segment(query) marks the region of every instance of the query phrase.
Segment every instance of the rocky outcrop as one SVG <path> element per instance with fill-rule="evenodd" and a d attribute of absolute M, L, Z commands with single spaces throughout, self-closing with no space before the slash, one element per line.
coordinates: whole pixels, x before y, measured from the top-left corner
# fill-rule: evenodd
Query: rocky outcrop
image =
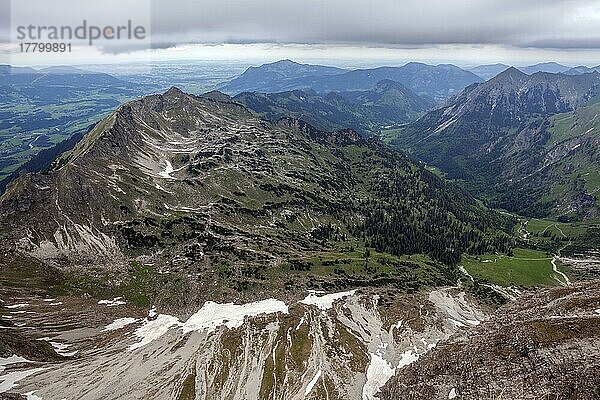
<path fill-rule="evenodd" d="M 567 288 L 555 288 L 528 294 L 502 308 L 489 320 L 463 334 L 455 336 L 412 365 L 399 370 L 382 391 L 381 399 L 494 399 L 500 398 L 513 399 L 600 399 L 600 386 L 598 350 L 600 346 L 600 283 L 596 281 Z"/>

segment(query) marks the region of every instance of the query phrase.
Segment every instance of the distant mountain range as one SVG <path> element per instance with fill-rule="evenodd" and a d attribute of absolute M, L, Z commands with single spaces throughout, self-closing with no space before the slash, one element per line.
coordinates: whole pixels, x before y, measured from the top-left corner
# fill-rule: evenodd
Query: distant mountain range
<path fill-rule="evenodd" d="M 530 66 L 518 67 L 519 70 L 530 75 L 538 72 L 561 73 L 572 75 L 577 75 L 596 71 L 600 72 L 600 66 L 593 67 L 581 66 L 571 68 L 554 62 L 550 62 L 548 63 L 542 63 Z M 485 80 L 490 79 L 509 68 L 511 66 L 504 64 L 493 64 L 489 65 L 483 65 L 467 69 Z"/>
<path fill-rule="evenodd" d="M 332 130 L 346 128 L 352 128 L 366 135 L 376 135 L 384 127 L 388 128 L 414 120 L 428 110 L 434 107 L 435 103 L 432 99 L 417 95 L 400 83 L 388 80 L 383 80 L 376 84 L 375 88 L 368 90 L 337 92 L 332 92 L 325 94 L 319 94 L 313 90 L 299 90 L 277 93 L 268 93 L 246 92 L 233 97 L 233 101 L 243 104 L 269 120 L 276 121 L 284 117 L 298 118 L 323 130 Z"/>
<path fill-rule="evenodd" d="M 584 74 L 587 73 L 600 72 L 600 65 L 591 68 L 586 66 L 579 66 L 571 68 L 564 72 L 565 74 L 574 75 Z"/>
<path fill-rule="evenodd" d="M 482 65 L 475 67 L 469 69 L 469 70 L 480 77 L 485 80 L 492 78 L 510 67 L 509 65 L 499 63 L 497 64 L 486 65 Z"/>
<path fill-rule="evenodd" d="M 392 80 L 400 83 L 419 95 L 433 98 L 437 101 L 441 101 L 459 92 L 468 85 L 483 81 L 479 76 L 450 64 L 434 66 L 420 63 L 409 63 L 400 67 L 384 67 L 346 71 L 334 68 L 300 64 L 287 60 L 256 67 L 252 67 L 238 77 L 220 86 L 219 89 L 229 94 L 254 91 L 269 93 L 285 91 L 311 89 L 319 93 L 338 92 L 373 89 L 381 80 Z"/>
<path fill-rule="evenodd" d="M 54 87 L 53 98 L 46 100 L 50 102 L 60 100 L 61 92 L 58 90 L 64 85 L 66 90 L 71 87 L 84 87 L 88 88 L 114 86 L 125 86 L 127 83 L 106 73 L 92 72 L 73 67 L 65 66 L 56 66 L 39 69 L 35 69 L 28 67 L 14 67 L 7 65 L 0 65 L 0 86 L 17 88 L 21 91 L 25 90 L 30 91 L 39 91 L 41 88 Z M 39 93 L 40 96 L 44 93 Z"/>
<path fill-rule="evenodd" d="M 489 81 L 471 86 L 447 104 L 426 114 L 415 122 L 394 132 L 391 142 L 422 160 L 438 167 L 450 178 L 464 180 L 471 190 L 493 200 L 496 207 L 502 207 L 527 215 L 541 216 L 554 215 L 568 215 L 590 218 L 600 216 L 597 194 L 598 171 L 600 171 L 598 136 L 597 102 L 600 98 L 600 73 L 573 75 L 542 73 L 528 75 L 514 68 L 510 68 Z"/>
<path fill-rule="evenodd" d="M 249 68 L 242 74 L 218 86 L 219 90 L 233 96 L 243 92 L 277 93 L 298 90 L 313 90 L 318 93 L 343 92 L 373 89 L 377 83 L 383 80 L 391 80 L 400 83 L 420 96 L 432 98 L 439 103 L 457 94 L 469 85 L 490 79 L 511 67 L 503 63 L 476 66 L 468 69 L 463 69 L 451 64 L 430 65 L 416 62 L 411 62 L 399 67 L 382 67 L 350 70 L 328 66 L 301 64 L 288 59 Z M 559 73 L 574 75 L 600 70 L 600 66 L 591 68 L 583 66 L 573 68 L 553 62 L 548 62 L 527 66 L 517 67 L 521 71 L 530 75 L 538 72 Z"/>
<path fill-rule="evenodd" d="M 297 86 L 304 80 L 309 80 L 321 77 L 325 77 L 342 74 L 348 71 L 340 68 L 316 65 L 302 64 L 297 63 L 290 60 L 283 60 L 276 62 L 255 67 L 249 67 L 244 73 L 225 84 L 220 87 L 224 92 L 232 94 L 255 91 L 260 92 L 281 92 L 291 90 L 307 88 Z"/>
<path fill-rule="evenodd" d="M 538 72 L 557 73 L 564 73 L 571 68 L 554 62 L 548 62 L 546 63 L 541 63 L 529 66 L 519 67 L 518 69 L 527 74 L 534 74 Z"/>

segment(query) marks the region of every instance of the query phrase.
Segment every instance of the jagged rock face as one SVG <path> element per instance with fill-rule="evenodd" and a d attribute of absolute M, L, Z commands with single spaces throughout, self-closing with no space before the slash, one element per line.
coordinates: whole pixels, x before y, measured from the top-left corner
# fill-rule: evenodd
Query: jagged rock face
<path fill-rule="evenodd" d="M 80 299 L 63 299 L 60 321 L 65 324 L 49 323 L 53 307 L 41 299 L 28 298 L 25 309 L 36 313 L 15 315 L 15 321 L 25 321 L 55 347 L 68 348 L 68 356 L 60 361 L 48 362 L 20 361 L 20 367 L 11 367 L 10 371 L 22 371 L 24 375 L 11 393 L 32 393 L 44 399 L 62 398 L 119 399 L 282 399 L 354 399 L 375 400 L 380 387 L 393 375 L 394 370 L 410 364 L 454 333 L 478 324 L 486 315 L 474 301 L 458 288 L 446 288 L 412 295 L 390 296 L 373 294 L 369 290 L 327 294 L 313 294 L 298 302 L 284 303 L 278 300 L 268 300 L 242 305 L 207 303 L 196 313 L 185 320 L 162 314 L 146 318 L 128 314 L 124 306 L 93 305 Z M 108 315 L 120 315 L 113 323 Z"/>
<path fill-rule="evenodd" d="M 552 398 L 569 399 L 595 399 L 600 397 L 600 378 L 597 372 L 600 366 L 597 354 L 600 343 L 600 283 L 592 282 L 568 288 L 556 288 L 528 294 L 499 310 L 491 319 L 462 335 L 455 336 L 412 365 L 401 370 L 384 388 L 381 399 L 490 399 L 495 398 L 526 399 Z"/>

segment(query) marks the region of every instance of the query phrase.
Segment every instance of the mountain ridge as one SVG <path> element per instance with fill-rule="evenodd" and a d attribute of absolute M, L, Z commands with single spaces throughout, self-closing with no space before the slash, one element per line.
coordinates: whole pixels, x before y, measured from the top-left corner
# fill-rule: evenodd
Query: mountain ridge
<path fill-rule="evenodd" d="M 297 90 L 288 92 L 268 93 L 244 92 L 230 99 L 245 105 L 267 119 L 275 121 L 283 117 L 290 116 L 301 119 L 321 129 L 328 130 L 339 129 L 349 127 L 357 130 L 364 135 L 377 135 L 382 127 L 406 123 L 413 120 L 427 110 L 435 106 L 433 100 L 419 96 L 403 85 L 397 82 L 389 80 L 382 80 L 371 90 L 343 92 L 332 92 L 325 94 L 319 94 L 312 90 Z M 219 96 L 214 93 L 209 96 Z"/>
<path fill-rule="evenodd" d="M 541 167 L 546 150 L 543 144 L 550 138 L 546 131 L 548 118 L 556 114 L 567 113 L 595 102 L 600 94 L 600 74 L 569 75 L 538 72 L 532 75 L 528 75 L 513 67 L 484 83 L 470 86 L 444 106 L 430 112 L 393 135 L 390 141 L 401 148 L 409 151 L 422 160 L 438 167 L 453 179 L 463 179 L 475 191 L 494 197 L 494 187 L 505 193 L 500 196 L 505 199 L 499 206 L 506 207 L 523 202 L 517 201 L 515 193 L 507 196 L 511 191 L 502 188 L 511 186 L 513 182 L 527 182 L 528 176 Z M 540 189 L 537 183 L 534 198 L 526 197 L 533 208 L 517 210 L 531 215 L 543 216 L 549 213 L 561 214 L 557 209 L 576 209 L 575 214 L 593 216 L 597 214 L 595 205 L 588 212 L 581 208 L 585 202 L 579 205 L 580 191 L 575 189 L 572 193 L 561 199 L 557 194 L 549 204 L 541 203 Z"/>
<path fill-rule="evenodd" d="M 365 139 L 351 129 L 325 133 L 301 121 L 287 118 L 274 123 L 257 118 L 240 104 L 193 96 L 172 88 L 163 95 L 155 95 L 125 104 L 89 132 L 72 150 L 61 155 L 46 174 L 26 174 L 14 180 L 0 200 L 0 218 L 4 241 L 13 243 L 20 252 L 54 265 L 110 266 L 127 272 L 130 262 L 151 263 L 156 268 L 184 274 L 187 269 L 201 278 L 189 301 L 206 295 L 201 288 L 210 288 L 238 296 L 254 296 L 282 283 L 288 268 L 298 262 L 311 272 L 319 262 L 303 254 L 339 253 L 349 259 L 362 256 L 349 249 L 370 248 L 395 258 L 411 254 L 426 254 L 442 275 L 449 273 L 442 264 L 455 265 L 462 252 L 476 253 L 493 249 L 508 251 L 513 242 L 509 234 L 511 221 L 484 208 L 458 188 L 449 185 L 375 139 Z M 401 270 L 374 276 L 360 267 L 359 273 L 337 276 L 328 270 L 324 280 L 346 285 L 380 279 L 402 283 Z M 237 284 L 215 288 L 210 282 L 218 277 L 221 266 L 231 272 Z M 248 285 L 254 290 L 235 292 L 236 285 Z"/>
<path fill-rule="evenodd" d="M 418 94 L 432 97 L 439 101 L 443 100 L 458 92 L 470 84 L 482 81 L 481 78 L 470 72 L 450 64 L 442 64 L 435 66 L 422 63 L 411 62 L 399 67 L 382 67 L 344 71 L 325 76 L 315 74 L 280 78 L 278 73 L 273 74 L 267 73 L 255 77 L 251 76 L 255 71 L 276 66 L 275 64 L 268 64 L 252 69 L 250 73 L 245 73 L 229 82 L 222 85 L 217 89 L 233 95 L 248 91 L 269 92 L 279 92 L 300 89 L 312 89 L 319 93 L 324 93 L 335 91 L 369 90 L 382 80 L 388 79 L 399 82 Z M 237 84 L 241 81 L 246 83 L 242 85 Z"/>

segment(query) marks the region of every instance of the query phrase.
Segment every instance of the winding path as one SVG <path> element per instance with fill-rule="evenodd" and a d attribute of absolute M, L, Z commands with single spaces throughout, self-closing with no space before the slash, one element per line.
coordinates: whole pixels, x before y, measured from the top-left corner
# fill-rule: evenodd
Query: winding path
<path fill-rule="evenodd" d="M 560 258 L 560 252 L 571 244 L 571 240 L 570 240 L 565 246 L 558 250 L 557 255 L 553 255 L 552 262 L 552 268 L 555 274 L 559 275 L 564 279 L 562 281 L 555 277 L 555 278 L 561 285 L 566 286 L 572 285 L 569 279 L 566 274 L 561 271 L 559 271 L 556 262 L 556 260 Z M 558 230 L 563 237 L 567 237 L 562 230 L 557 224 L 552 225 Z"/>
<path fill-rule="evenodd" d="M 554 273 L 559 275 L 563 278 L 563 282 L 555 277 L 555 279 L 561 283 L 562 285 L 567 286 L 571 285 L 571 282 L 567 276 L 563 272 L 558 270 L 558 268 L 556 264 L 556 261 L 559 257 L 556 255 L 554 255 L 551 261 L 552 265 L 552 270 L 553 268 Z"/>

